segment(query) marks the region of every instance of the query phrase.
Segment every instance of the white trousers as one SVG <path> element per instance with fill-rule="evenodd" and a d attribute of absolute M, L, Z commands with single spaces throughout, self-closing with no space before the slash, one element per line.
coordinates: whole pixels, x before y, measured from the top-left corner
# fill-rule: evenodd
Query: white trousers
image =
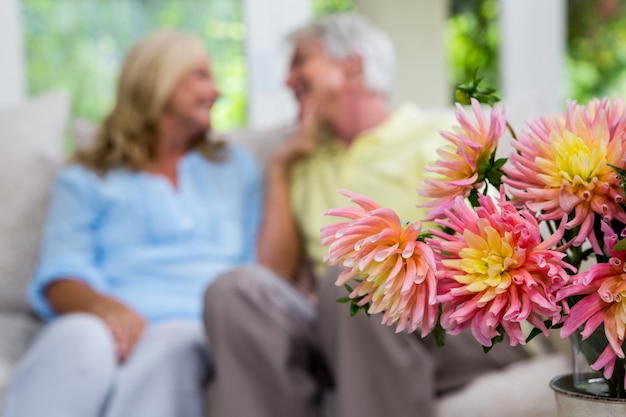
<path fill-rule="evenodd" d="M 101 319 L 91 314 L 69 314 L 58 319 L 46 326 L 36 338 L 33 345 L 17 365 L 7 392 L 3 417 L 204 417 L 205 385 L 213 371 L 202 326 L 198 323 L 179 321 L 164 322 L 147 327 L 129 359 L 123 364 L 118 364 L 112 335 Z"/>

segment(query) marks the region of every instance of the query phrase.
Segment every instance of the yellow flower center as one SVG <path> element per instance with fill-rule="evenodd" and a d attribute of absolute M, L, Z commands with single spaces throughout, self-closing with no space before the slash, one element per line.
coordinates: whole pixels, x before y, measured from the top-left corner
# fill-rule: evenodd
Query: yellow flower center
<path fill-rule="evenodd" d="M 518 261 L 515 257 L 512 236 L 508 232 L 502 235 L 494 228 L 488 225 L 486 220 L 480 218 L 478 226 L 482 233 L 479 235 L 467 230 L 463 234 L 468 246 L 459 252 L 460 259 L 455 261 L 444 261 L 447 265 L 465 273 L 454 276 L 458 283 L 465 284 L 465 289 L 471 292 L 485 292 L 480 302 L 486 302 L 492 299 L 497 295 L 503 293 L 510 287 L 512 280 L 510 270 L 518 265 Z"/>
<path fill-rule="evenodd" d="M 548 170 L 556 174 L 554 180 L 560 183 L 564 180 L 575 186 L 581 186 L 586 187 L 596 178 L 611 168 L 606 165 L 606 146 L 591 143 L 583 138 L 570 132 L 566 132 L 561 136 L 555 134 L 551 135 L 551 149 L 553 153 L 555 166 L 553 170 Z"/>

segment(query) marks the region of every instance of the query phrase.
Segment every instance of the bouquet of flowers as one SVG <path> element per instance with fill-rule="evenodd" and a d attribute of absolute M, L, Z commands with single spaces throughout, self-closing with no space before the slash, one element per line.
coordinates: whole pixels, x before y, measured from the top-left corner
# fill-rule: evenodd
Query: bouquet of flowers
<path fill-rule="evenodd" d="M 516 136 L 491 90 L 479 90 L 477 79 L 457 89 L 457 98 L 472 107 L 470 112 L 457 102 L 457 126 L 440 133 L 450 144 L 438 150 L 439 159 L 428 168 L 427 177 L 417 191 L 429 199 L 427 217 L 418 223 L 404 223 L 393 211 L 349 190 L 339 190 L 356 205 L 328 210 L 327 215 L 348 219 L 322 228 L 322 244 L 331 245 L 324 261 L 344 267 L 336 285 L 346 285 L 350 295 L 342 300 L 352 303 L 352 313 L 364 308 L 369 314 L 382 313 L 383 325 L 397 324 L 397 331 L 420 331 L 422 336 L 432 333 L 440 344 L 445 343 L 445 334 L 457 334 L 468 327 L 485 351 L 506 337 L 511 345 L 523 344 L 554 327 L 564 339 L 574 334 L 592 342 L 584 354 L 592 368 L 603 372 L 610 396 L 624 396 L 624 342 L 626 330 L 626 198 L 624 177 L 626 173 L 626 105 L 622 99 L 595 99 L 584 105 L 568 100 L 565 113 L 546 116 L 530 122 Z M 508 158 L 496 159 L 498 142 L 509 134 L 514 151 Z M 581 272 L 580 265 L 587 257 L 595 257 L 593 267 Z M 531 323 L 532 332 L 523 332 L 521 322 Z M 352 289 L 348 284 L 353 278 L 358 284 Z M 485 111 L 480 102 L 491 105 Z M 426 228 L 427 221 L 437 226 Z"/>

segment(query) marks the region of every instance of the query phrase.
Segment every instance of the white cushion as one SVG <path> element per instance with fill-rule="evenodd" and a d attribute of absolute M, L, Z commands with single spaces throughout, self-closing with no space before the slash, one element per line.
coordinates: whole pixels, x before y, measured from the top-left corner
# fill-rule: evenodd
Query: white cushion
<path fill-rule="evenodd" d="M 437 413 L 439 417 L 454 417 L 458 416 L 469 417 L 557 417 L 556 401 L 552 390 L 549 386 L 551 379 L 557 376 L 571 371 L 568 354 L 555 354 L 540 356 L 516 363 L 500 371 L 489 373 L 482 375 L 460 390 L 442 398 L 437 402 Z"/>
<path fill-rule="evenodd" d="M 31 343 L 33 338 L 40 327 L 40 323 L 29 316 L 20 312 L 8 313 L 0 311 L 0 409 L 2 409 L 3 398 L 13 369 L 18 359 L 23 355 L 27 348 Z"/>
<path fill-rule="evenodd" d="M 256 159 L 261 169 L 265 170 L 268 164 L 272 153 L 278 145 L 289 137 L 295 129 L 295 126 L 286 125 L 273 128 L 258 129 L 254 128 L 246 128 L 230 131 L 216 135 L 217 139 L 239 144 L 248 150 Z"/>
<path fill-rule="evenodd" d="M 69 114 L 70 101 L 69 95 L 63 92 L 53 92 L 33 99 L 23 104 L 13 107 L 0 109 L 0 138 L 2 149 L 0 154 L 0 243 L 0 310 L 28 310 L 25 292 L 26 285 L 33 273 L 36 265 L 42 227 L 47 209 L 52 183 L 57 172 L 63 161 L 63 139 Z"/>

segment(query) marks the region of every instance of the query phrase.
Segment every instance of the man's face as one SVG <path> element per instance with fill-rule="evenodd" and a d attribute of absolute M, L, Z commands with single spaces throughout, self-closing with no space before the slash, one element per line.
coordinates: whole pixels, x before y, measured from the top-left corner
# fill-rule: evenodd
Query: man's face
<path fill-rule="evenodd" d="M 305 102 L 314 102 L 322 116 L 333 111 L 337 104 L 338 98 L 346 83 L 346 77 L 344 66 L 341 61 L 336 60 L 329 56 L 319 41 L 312 40 L 301 42 L 296 46 L 292 56 L 289 72 L 286 81 L 287 86 L 291 89 L 301 108 Z"/>

